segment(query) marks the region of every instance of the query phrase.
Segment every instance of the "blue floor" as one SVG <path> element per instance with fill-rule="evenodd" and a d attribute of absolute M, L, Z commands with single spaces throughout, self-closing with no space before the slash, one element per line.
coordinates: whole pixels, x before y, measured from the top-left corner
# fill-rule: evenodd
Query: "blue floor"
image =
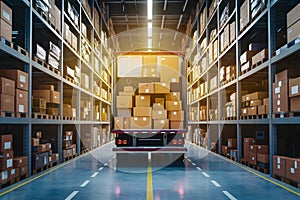
<path fill-rule="evenodd" d="M 99 199 L 103 200 L 118 199 L 135 199 L 139 200 L 146 199 L 147 192 L 153 195 L 153 200 L 198 199 L 210 199 L 214 200 L 221 199 L 250 199 L 282 199 L 286 200 L 293 199 L 300 199 L 295 193 L 300 194 L 300 190 L 279 182 L 286 190 L 236 165 L 221 157 L 211 153 L 195 145 L 187 143 L 188 151 L 182 167 L 162 168 L 152 167 L 152 179 L 153 191 L 149 187 L 149 174 L 147 174 L 147 167 L 143 168 L 116 168 L 116 160 L 114 155 L 111 150 L 114 144 L 110 143 L 54 171 L 28 183 L 0 197 L 0 199 L 28 199 L 32 200 L 37 199 Z M 13 188 L 18 185 L 15 185 L 10 188 L 0 190 L 0 196 L 9 189 Z M 269 176 L 264 176 L 271 180 Z M 293 193 L 287 190 L 293 190 Z"/>

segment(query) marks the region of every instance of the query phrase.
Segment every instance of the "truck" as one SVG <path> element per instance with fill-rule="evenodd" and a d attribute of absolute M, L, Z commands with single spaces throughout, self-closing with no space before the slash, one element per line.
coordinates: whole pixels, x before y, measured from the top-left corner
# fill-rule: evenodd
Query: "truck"
<path fill-rule="evenodd" d="M 185 136 L 187 132 L 187 95 L 186 70 L 182 52 L 150 52 L 132 52 L 120 53 L 116 55 L 116 59 L 115 70 L 113 70 L 113 105 L 112 103 L 113 126 L 112 131 L 115 135 L 115 146 L 113 150 L 116 154 L 117 163 L 137 165 L 141 163 L 147 163 L 150 154 L 153 164 L 165 166 L 176 163 L 182 163 L 185 154 L 187 150 L 185 146 Z"/>

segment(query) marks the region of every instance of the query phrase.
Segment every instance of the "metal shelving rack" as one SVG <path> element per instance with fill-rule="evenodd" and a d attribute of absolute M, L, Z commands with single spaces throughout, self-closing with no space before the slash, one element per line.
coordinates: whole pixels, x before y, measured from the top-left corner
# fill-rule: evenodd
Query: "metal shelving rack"
<path fill-rule="evenodd" d="M 202 58 L 206 56 L 206 61 L 207 69 L 188 85 L 188 96 L 192 96 L 193 88 L 199 88 L 200 79 L 204 78 L 207 82 L 208 93 L 199 98 L 188 101 L 190 112 L 194 106 L 197 110 L 195 120 L 189 119 L 190 133 L 192 136 L 194 129 L 206 127 L 208 138 L 207 148 L 211 149 L 210 144 L 211 136 L 218 137 L 218 152 L 221 152 L 222 144 L 222 130 L 223 126 L 227 126 L 234 125 L 236 133 L 238 154 L 238 162 L 240 162 L 242 156 L 240 152 L 243 152 L 242 146 L 243 140 L 243 128 L 253 125 L 260 127 L 267 127 L 269 136 L 268 140 L 270 157 L 270 174 L 272 174 L 273 164 L 273 155 L 278 153 L 277 147 L 278 143 L 278 127 L 285 125 L 291 126 L 291 131 L 294 125 L 300 125 L 300 117 L 274 118 L 273 113 L 273 85 L 275 74 L 290 67 L 283 66 L 287 59 L 296 60 L 300 53 L 300 42 L 285 49 L 278 56 L 273 53 L 288 42 L 282 37 L 278 36 L 279 29 L 276 24 L 281 24 L 280 30 L 286 33 L 286 13 L 294 7 L 300 1 L 266 0 L 267 4 L 257 17 L 242 31 L 240 29 L 240 6 L 245 1 L 231 0 L 203 0 L 198 3 L 194 21 L 191 23 L 192 27 L 190 31 L 191 37 L 195 30 L 199 31 L 194 41 L 187 41 L 184 48 L 191 49 L 187 52 L 186 61 L 191 67 L 187 70 L 188 77 L 199 64 Z M 243 83 L 250 79 L 255 81 L 261 72 L 268 83 L 267 90 L 269 94 L 270 101 L 269 108 L 270 113 L 267 119 L 241 119 L 241 93 Z M 265 28 L 266 40 L 268 50 L 268 60 L 246 73 L 240 74 L 240 63 L 239 59 L 243 49 L 245 49 L 245 39 L 249 35 L 263 27 Z M 223 52 L 220 52 L 220 42 L 218 42 L 218 56 L 213 65 L 208 65 L 208 48 L 212 43 L 209 39 L 210 29 L 216 28 L 217 34 L 212 41 L 216 40 L 220 41 L 220 34 L 224 27 L 219 29 L 221 10 L 228 2 L 233 3 L 234 7 L 233 11 L 229 14 L 229 18 L 226 23 L 235 18 L 236 38 Z M 221 119 L 223 106 L 222 101 L 222 91 L 234 88 L 238 98 L 236 108 L 236 119 L 232 120 Z M 236 75 L 235 79 L 224 85 L 220 84 L 219 70 L 222 65 L 222 58 L 231 57 L 236 60 L 230 64 L 236 65 Z M 218 116 L 216 120 L 209 120 L 209 98 L 217 94 L 218 100 Z M 211 69 L 217 70 L 218 76 L 218 89 L 210 92 L 209 89 L 209 74 Z M 203 32 L 201 29 L 200 14 L 206 9 L 206 23 Z M 206 112 L 206 120 L 200 122 L 200 106 L 207 106 Z M 209 8 L 212 1 L 217 3 L 216 9 L 209 19 Z M 203 38 L 207 39 L 206 49 L 205 47 L 202 52 L 198 51 Z M 279 14 L 275 10 L 284 7 L 279 17 L 274 17 Z M 214 28 L 211 24 L 215 16 L 217 18 L 217 22 Z M 201 56 L 194 62 L 194 57 L 197 53 Z M 251 38 L 251 42 L 256 41 L 260 42 L 260 39 Z M 212 130 L 217 126 L 218 131 Z"/>
<path fill-rule="evenodd" d="M 16 63 L 23 63 L 21 69 L 28 73 L 29 90 L 28 91 L 28 117 L 24 118 L 4 117 L 0 117 L 0 126 L 6 126 L 19 125 L 23 126 L 23 155 L 29 158 L 28 168 L 29 176 L 32 172 L 31 161 L 31 138 L 33 126 L 39 126 L 48 125 L 57 127 L 58 151 L 60 158 L 60 162 L 62 162 L 62 154 L 63 132 L 64 126 L 74 126 L 77 133 L 77 154 L 81 155 L 81 136 L 83 127 L 91 133 L 91 145 L 87 148 L 91 150 L 97 147 L 92 145 L 94 140 L 93 127 L 97 127 L 100 131 L 105 126 L 109 135 L 110 125 L 111 97 L 106 100 L 96 95 L 93 86 L 94 75 L 99 81 L 101 89 L 102 85 L 109 90 L 112 96 L 113 91 L 112 81 L 113 56 L 109 47 L 109 40 L 105 45 L 95 27 L 94 12 L 94 8 L 98 11 L 100 20 L 99 21 L 100 30 L 104 32 L 109 36 L 110 32 L 107 20 L 103 12 L 107 12 L 98 5 L 102 5 L 102 0 L 91 0 L 86 0 L 90 4 L 92 15 L 92 19 L 90 19 L 83 6 L 79 0 L 75 1 L 79 9 L 79 27 L 76 27 L 68 15 L 65 4 L 69 1 L 60 0 L 56 0 L 56 4 L 61 12 L 61 28 L 60 32 L 56 31 L 35 9 L 33 1 L 21 0 L 5 0 L 5 3 L 9 5 L 13 10 L 13 17 L 18 15 L 14 20 L 24 19 L 24 36 L 21 46 L 28 52 L 28 56 L 23 55 L 22 53 L 11 48 L 3 42 L 0 42 L 0 49 L 1 55 Z M 60 93 L 60 104 L 59 111 L 60 119 L 56 120 L 40 119 L 32 119 L 31 101 L 33 81 L 36 71 L 41 73 L 56 85 L 57 89 Z M 40 31 L 50 34 L 49 41 L 53 38 L 58 41 L 58 45 L 61 50 L 60 68 L 59 69 L 60 75 L 35 62 L 31 59 L 35 54 L 33 46 L 35 45 L 34 40 L 35 28 L 40 26 L 44 28 Z M 89 70 L 91 84 L 90 85 L 91 90 L 87 91 L 79 85 L 74 84 L 64 78 L 64 49 L 68 50 L 77 61 L 78 66 L 81 70 Z M 63 120 L 62 108 L 64 97 L 64 85 L 70 88 L 77 93 L 76 99 L 77 103 L 76 108 L 77 115 L 75 120 Z M 83 17 L 87 19 L 88 23 L 90 42 L 92 53 L 90 57 L 91 63 L 85 62 L 81 54 L 83 33 L 81 31 L 81 22 Z M 63 37 L 65 20 L 72 25 L 72 29 L 74 29 L 78 39 L 78 50 L 76 53 Z M 85 120 L 81 118 L 80 114 L 81 107 L 80 103 L 82 95 L 85 95 L 91 102 L 90 120 Z M 110 62 L 106 65 L 100 57 L 100 70 L 105 70 L 109 78 L 107 83 L 101 76 L 101 71 L 98 75 L 94 68 L 94 58 L 101 56 L 105 54 Z M 94 102 L 96 98 L 99 103 L 99 113 L 104 107 L 107 111 L 107 119 L 103 120 L 100 113 L 100 120 L 94 120 L 95 113 L 94 110 Z M 94 38 L 97 37 L 101 44 L 99 56 L 95 54 Z M 25 16 L 19 17 L 17 9 L 21 9 Z"/>

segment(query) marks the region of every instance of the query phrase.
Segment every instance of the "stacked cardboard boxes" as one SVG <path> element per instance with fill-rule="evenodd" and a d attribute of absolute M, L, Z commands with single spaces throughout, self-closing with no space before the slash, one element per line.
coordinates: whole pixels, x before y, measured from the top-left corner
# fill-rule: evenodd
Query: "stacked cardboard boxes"
<path fill-rule="evenodd" d="M 269 150 L 269 146 L 267 145 L 250 145 L 250 149 L 249 158 L 248 162 L 252 165 L 256 166 L 258 165 L 264 169 L 268 168 L 269 162 L 269 153 L 268 155 Z"/>
<path fill-rule="evenodd" d="M 1 135 L 0 138 L 0 155 L 1 153 L 0 160 L 0 169 L 1 177 L 0 181 L 1 183 L 5 183 L 9 180 L 11 180 L 15 178 L 16 171 L 13 165 L 14 151 L 13 153 L 12 142 L 13 140 L 12 135 Z"/>
<path fill-rule="evenodd" d="M 67 131 L 64 133 L 63 140 L 63 159 L 69 158 L 70 157 L 74 155 L 76 155 L 77 152 L 76 145 L 77 144 L 73 144 L 73 131 Z"/>
<path fill-rule="evenodd" d="M 290 180 L 294 181 L 298 183 L 300 182 L 300 173 L 299 169 L 300 159 L 298 158 L 294 158 L 282 156 L 274 155 L 273 158 L 273 174 L 274 174 L 280 177 L 286 178 Z"/>
<path fill-rule="evenodd" d="M 48 12 L 48 18 L 51 24 L 54 25 L 55 28 L 60 31 L 61 29 L 61 12 L 57 6 L 55 4 L 55 0 L 50 0 L 49 2 L 50 4 Z"/>
<path fill-rule="evenodd" d="M 254 138 L 245 138 L 244 137 L 243 142 L 244 158 L 248 163 L 250 160 L 250 147 L 256 144 L 256 139 Z"/>
<path fill-rule="evenodd" d="M 13 159 L 13 165 L 15 169 L 15 177 L 17 178 L 19 175 L 20 177 L 25 175 L 26 178 L 28 175 L 28 157 L 26 156 L 18 156 Z M 11 176 L 13 173 L 13 171 L 11 171 Z"/>
<path fill-rule="evenodd" d="M 237 97 L 236 93 L 232 93 L 230 96 L 230 101 L 225 104 L 225 107 L 223 112 L 224 116 L 224 117 L 228 118 L 229 117 L 236 117 L 236 107 Z"/>
<path fill-rule="evenodd" d="M 289 101 L 288 96 L 289 98 L 288 92 L 289 94 L 288 85 L 288 77 L 289 71 L 287 70 L 285 70 L 281 72 L 276 74 L 275 77 L 275 81 L 273 84 L 273 111 L 274 113 L 287 112 L 289 111 Z"/>
<path fill-rule="evenodd" d="M 243 4 L 241 5 L 240 10 L 240 30 L 246 29 L 245 28 L 250 22 L 250 0 L 245 0 Z"/>
<path fill-rule="evenodd" d="M 275 155 L 273 157 L 273 174 L 274 174 L 281 177 L 286 177 L 286 161 L 287 157 Z"/>
<path fill-rule="evenodd" d="M 289 12 L 287 14 L 287 41 L 288 43 L 296 39 L 300 34 L 300 18 L 299 14 L 300 10 L 300 4 L 299 4 Z"/>
<path fill-rule="evenodd" d="M 0 36 L 5 38 L 7 40 L 11 42 L 12 40 L 12 9 L 7 6 L 2 0 L 0 3 L 1 14 L 0 19 Z"/>
<path fill-rule="evenodd" d="M 255 92 L 250 94 L 244 95 L 242 97 L 242 105 L 241 116 L 253 116 L 258 114 L 258 107 L 262 105 L 263 105 L 263 103 L 263 99 L 267 98 L 268 96 L 268 92 Z M 267 103 L 267 99 L 266 102 L 264 102 L 265 103 Z"/>
<path fill-rule="evenodd" d="M 69 17 L 76 26 L 79 26 L 79 13 L 77 9 L 71 4 L 74 4 L 68 1 L 67 4 L 67 13 Z"/>
<path fill-rule="evenodd" d="M 91 106 L 91 102 L 88 100 L 81 100 L 80 104 L 81 108 L 81 119 L 85 120 L 89 120 L 91 117 L 91 111 L 92 107 Z"/>
<path fill-rule="evenodd" d="M 28 111 L 28 74 L 25 72 L 18 70 L 5 69 L 1 70 L 0 71 L 1 76 L 7 78 L 5 79 L 1 79 L 1 90 L 0 94 L 1 98 L 1 106 L 0 110 L 15 112 L 20 113 L 27 113 Z M 11 89 L 8 92 L 7 89 Z M 3 94 L 3 90 L 5 93 L 7 94 Z"/>
<path fill-rule="evenodd" d="M 259 115 L 269 114 L 269 98 L 264 98 L 263 101 L 263 105 L 257 107 L 258 116 Z"/>
<path fill-rule="evenodd" d="M 300 90 L 299 92 L 300 84 L 300 77 L 292 79 L 289 79 L 289 89 L 290 105 L 290 111 L 294 112 L 296 111 L 300 111 Z"/>

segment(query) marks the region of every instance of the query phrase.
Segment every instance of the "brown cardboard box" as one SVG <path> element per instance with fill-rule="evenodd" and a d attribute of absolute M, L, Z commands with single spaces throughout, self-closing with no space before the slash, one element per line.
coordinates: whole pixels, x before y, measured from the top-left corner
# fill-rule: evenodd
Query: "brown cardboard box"
<path fill-rule="evenodd" d="M 269 146 L 267 145 L 256 145 L 256 152 L 259 153 L 264 154 L 268 154 L 269 152 Z"/>
<path fill-rule="evenodd" d="M 7 158 L 7 159 L 15 157 L 14 156 L 14 151 L 12 150 L 6 150 L 2 152 L 1 153 L 1 157 Z"/>
<path fill-rule="evenodd" d="M 154 93 L 157 94 L 166 94 L 170 93 L 170 85 L 169 83 L 161 82 L 157 82 L 153 83 L 154 85 Z"/>
<path fill-rule="evenodd" d="M 262 105 L 262 100 L 251 100 L 250 102 L 250 106 L 258 106 Z"/>
<path fill-rule="evenodd" d="M 254 65 L 260 62 L 262 62 L 268 59 L 268 49 L 263 49 L 263 50 L 256 54 L 252 57 L 252 65 Z"/>
<path fill-rule="evenodd" d="M 161 82 L 165 82 L 169 83 L 173 82 L 178 83 L 179 81 L 179 72 L 175 70 L 172 68 L 164 66 L 161 66 L 160 74 L 161 78 Z"/>
<path fill-rule="evenodd" d="M 26 156 L 21 156 L 19 157 L 15 157 L 13 160 L 13 166 L 16 168 L 22 167 L 23 166 L 27 166 L 28 162 L 28 157 Z"/>
<path fill-rule="evenodd" d="M 164 105 L 165 99 L 163 98 L 155 98 L 155 103 L 162 103 L 160 104 Z"/>
<path fill-rule="evenodd" d="M 299 86 L 300 88 L 300 77 L 292 79 L 289 79 L 289 97 L 293 97 L 298 96 L 300 95 Z"/>
<path fill-rule="evenodd" d="M 246 63 L 246 62 L 251 60 L 252 62 L 252 57 L 260 51 L 256 50 L 252 50 L 250 51 L 246 51 L 241 55 L 240 59 L 241 65 L 245 63 Z"/>
<path fill-rule="evenodd" d="M 277 175 L 282 177 L 286 177 L 286 157 L 274 155 L 273 158 L 273 173 Z"/>
<path fill-rule="evenodd" d="M 297 5 L 291 10 L 287 13 L 287 27 L 289 27 L 296 23 L 300 18 L 300 4 Z"/>
<path fill-rule="evenodd" d="M 151 121 L 151 117 L 131 117 L 130 125 L 130 129 L 151 129 L 151 125 L 152 125 Z"/>
<path fill-rule="evenodd" d="M 135 107 L 133 108 L 134 116 L 139 116 L 144 117 L 142 116 L 151 117 L 152 108 L 150 107 Z"/>
<path fill-rule="evenodd" d="M 117 116 L 120 117 L 131 117 L 133 115 L 132 110 L 131 108 L 118 108 L 117 111 Z"/>
<path fill-rule="evenodd" d="M 236 25 L 235 21 L 231 23 L 230 26 L 230 43 L 231 43 L 235 40 L 236 36 Z"/>
<path fill-rule="evenodd" d="M 47 145 L 45 144 L 40 144 L 37 149 L 37 152 L 41 153 L 39 152 L 43 152 L 47 151 Z"/>
<path fill-rule="evenodd" d="M 257 165 L 257 154 L 253 152 L 250 152 L 249 155 L 249 163 L 252 165 Z"/>
<path fill-rule="evenodd" d="M 120 91 L 119 94 L 119 96 L 134 96 L 135 95 L 134 92 L 126 92 Z"/>
<path fill-rule="evenodd" d="M 268 114 L 266 112 L 266 105 L 261 105 L 263 106 L 258 106 L 257 109 L 258 115 Z"/>
<path fill-rule="evenodd" d="M 32 146 L 39 146 L 40 144 L 40 139 L 38 138 L 32 138 Z"/>
<path fill-rule="evenodd" d="M 283 81 L 288 79 L 288 75 L 292 72 L 291 71 L 287 69 L 285 70 L 284 70 L 276 74 L 275 75 L 275 82 L 278 83 L 279 81 Z"/>
<path fill-rule="evenodd" d="M 184 121 L 184 111 L 170 111 L 172 112 L 168 112 L 168 119 L 171 121 Z"/>
<path fill-rule="evenodd" d="M 154 111 L 155 110 L 164 110 L 164 104 L 160 103 L 153 103 L 152 107 Z"/>
<path fill-rule="evenodd" d="M 2 0 L 0 3 L 1 17 L 2 21 L 3 20 L 10 25 L 12 25 L 12 9 L 6 5 Z"/>
<path fill-rule="evenodd" d="M 124 86 L 124 92 L 134 92 L 134 88 L 131 86 Z"/>
<path fill-rule="evenodd" d="M 241 111 L 241 116 L 248 116 L 248 109 L 246 108 L 242 108 Z"/>
<path fill-rule="evenodd" d="M 287 29 L 287 41 L 288 43 L 292 41 L 297 38 L 300 34 L 300 21 L 299 19 L 296 23 Z"/>
<path fill-rule="evenodd" d="M 229 138 L 227 139 L 228 143 L 228 147 L 236 148 L 237 146 L 237 139 L 235 138 Z"/>
<path fill-rule="evenodd" d="M 251 107 L 247 108 L 247 112 L 248 116 L 257 115 L 257 106 L 253 106 L 255 107 Z"/>
<path fill-rule="evenodd" d="M 0 142 L 1 146 L 0 151 L 3 152 L 7 150 L 12 150 L 12 140 L 13 142 L 12 137 L 12 135 L 1 135 L 0 138 Z"/>
<path fill-rule="evenodd" d="M 0 94 L 0 110 L 2 111 L 6 111 L 13 112 L 15 111 L 14 107 L 15 108 L 14 98 L 16 97 L 13 96 L 4 94 Z"/>
<path fill-rule="evenodd" d="M 251 93 L 250 96 L 250 100 L 262 100 L 263 98 L 267 98 L 268 96 L 268 92 L 253 92 L 255 93 Z"/>
<path fill-rule="evenodd" d="M 0 70 L 0 72 L 1 76 L 5 77 L 14 81 L 15 81 L 16 85 L 15 83 L 16 88 L 28 91 L 28 74 L 25 72 L 19 70 L 13 69 L 6 69 L 4 70 Z"/>
<path fill-rule="evenodd" d="M 135 106 L 138 107 L 150 107 L 150 95 L 137 95 L 135 98 Z"/>
<path fill-rule="evenodd" d="M 270 163 L 270 158 L 269 160 L 270 156 L 269 154 L 265 154 L 257 153 L 257 161 L 259 162 L 266 163 Z"/>
<path fill-rule="evenodd" d="M 273 111 L 274 113 L 283 112 L 288 112 L 289 110 L 288 92 L 288 82 L 287 80 L 283 80 L 276 83 L 273 83 Z"/>
<path fill-rule="evenodd" d="M 158 120 L 153 120 L 154 124 L 153 122 L 153 128 L 156 129 L 169 129 L 169 120 L 167 119 L 160 119 Z"/>
<path fill-rule="evenodd" d="M 150 94 L 154 93 L 154 84 L 152 83 L 139 83 L 139 94 Z"/>
<path fill-rule="evenodd" d="M 26 91 L 21 90 L 17 89 L 16 88 L 15 104 L 15 112 L 27 113 L 28 111 L 28 92 Z"/>
<path fill-rule="evenodd" d="M 6 183 L 8 180 L 8 171 L 3 171 L 1 172 L 0 173 L 0 182 L 2 183 Z"/>
<path fill-rule="evenodd" d="M 7 22 L 2 19 L 0 19 L 0 36 L 5 38 L 6 40 L 11 42 L 12 40 L 12 26 L 7 23 Z"/>
<path fill-rule="evenodd" d="M 230 151 L 232 148 L 225 145 L 222 145 L 222 154 L 225 155 L 230 153 Z"/>
<path fill-rule="evenodd" d="M 241 68 L 241 72 L 243 72 L 249 69 L 250 69 L 251 65 L 252 67 L 252 62 L 251 64 L 252 60 L 249 60 L 249 61 L 242 65 Z"/>
<path fill-rule="evenodd" d="M 157 64 L 157 56 L 156 56 L 147 55 L 143 56 L 143 67 L 148 67 L 155 66 L 156 68 Z"/>
<path fill-rule="evenodd" d="M 156 66 L 146 67 L 143 66 L 141 70 L 141 77 L 159 77 L 159 76 Z"/>
<path fill-rule="evenodd" d="M 33 97 L 37 98 L 41 98 L 46 100 L 47 103 L 51 103 L 58 104 L 60 103 L 60 92 L 56 91 L 44 90 L 33 90 L 32 93 Z"/>
<path fill-rule="evenodd" d="M 10 180 L 14 180 L 16 176 L 16 169 L 14 168 L 9 170 L 8 171 L 8 179 Z"/>
<path fill-rule="evenodd" d="M 28 174 L 28 166 L 26 165 L 27 166 L 23 166 L 19 168 L 19 172 L 20 176 L 27 174 Z"/>
<path fill-rule="evenodd" d="M 15 96 L 15 82 L 12 80 L 2 77 L 0 77 L 0 94 L 5 94 L 13 96 Z"/>
<path fill-rule="evenodd" d="M 76 35 L 72 33 L 71 34 L 71 42 L 72 46 L 77 53 L 77 49 L 78 47 L 77 42 L 78 40 Z"/>
<path fill-rule="evenodd" d="M 250 146 L 256 144 L 256 140 L 253 138 L 244 138 L 243 143 L 244 153 L 244 157 L 248 162 L 249 160 Z"/>
<path fill-rule="evenodd" d="M 2 171 L 12 169 L 13 165 L 13 158 L 11 158 L 1 157 L 0 160 L 0 171 Z"/>
<path fill-rule="evenodd" d="M 152 113 L 152 119 L 155 120 L 167 119 L 167 111 L 162 109 L 163 110 L 154 110 L 153 108 Z"/>
<path fill-rule="evenodd" d="M 114 129 L 118 130 L 122 130 L 124 127 L 124 118 L 122 117 L 115 117 L 114 120 Z"/>
<path fill-rule="evenodd" d="M 41 90 L 49 90 L 54 91 L 55 87 L 54 89 L 54 85 L 46 84 L 41 84 L 43 85 L 38 85 L 38 89 Z"/>
<path fill-rule="evenodd" d="M 130 129 L 130 127 L 131 117 L 126 117 L 122 120 L 124 120 L 124 129 Z"/>
<path fill-rule="evenodd" d="M 184 129 L 184 126 L 183 121 L 170 121 L 170 129 Z"/>
<path fill-rule="evenodd" d="M 242 30 L 249 24 L 250 20 L 250 0 L 245 0 L 243 4 L 241 5 L 240 10 L 240 29 Z"/>
<path fill-rule="evenodd" d="M 51 143 L 45 143 L 45 145 L 46 151 L 50 151 L 51 149 Z"/>
<path fill-rule="evenodd" d="M 300 96 L 296 96 L 298 97 L 291 97 L 290 100 L 290 111 L 300 111 Z"/>
<path fill-rule="evenodd" d="M 257 153 L 257 145 L 250 145 L 249 148 L 249 152 Z"/>
<path fill-rule="evenodd" d="M 133 102 L 132 98 L 134 97 L 131 96 L 117 96 L 117 103 L 116 107 L 119 108 L 132 108 Z"/>
<path fill-rule="evenodd" d="M 182 102 L 180 101 L 166 101 L 166 109 L 169 111 L 178 111 L 182 109 Z"/>
<path fill-rule="evenodd" d="M 298 182 L 300 181 L 300 159 L 294 158 L 286 158 L 286 177 L 291 180 Z"/>
<path fill-rule="evenodd" d="M 60 161 L 59 160 L 59 154 L 57 152 L 56 154 L 52 154 L 52 162 Z"/>
<path fill-rule="evenodd" d="M 165 95 L 166 99 L 166 101 L 180 101 L 181 97 L 180 96 L 180 92 L 172 92 L 170 93 Z"/>
<path fill-rule="evenodd" d="M 269 105 L 269 98 L 264 98 L 263 101 L 263 105 Z"/>

